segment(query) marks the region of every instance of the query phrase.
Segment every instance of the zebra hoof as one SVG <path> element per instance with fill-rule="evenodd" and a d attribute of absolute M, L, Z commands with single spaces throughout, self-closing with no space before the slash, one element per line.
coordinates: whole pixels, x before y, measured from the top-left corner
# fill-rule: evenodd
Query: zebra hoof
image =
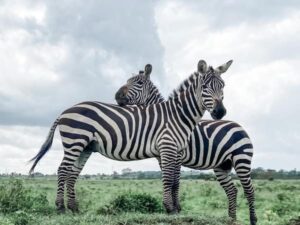
<path fill-rule="evenodd" d="M 79 213 L 79 209 L 76 205 L 76 207 L 69 207 L 67 208 L 73 212 L 71 213 Z"/>
<path fill-rule="evenodd" d="M 178 211 L 176 210 L 174 210 L 170 212 L 169 211 L 168 215 L 174 215 L 178 214 Z"/>
<path fill-rule="evenodd" d="M 167 210 L 167 214 L 170 215 L 175 215 L 180 213 L 178 212 L 177 208 L 175 208 L 171 210 Z"/>
<path fill-rule="evenodd" d="M 254 218 L 250 218 L 250 224 L 252 225 L 256 225 L 257 223 L 257 218 L 256 217 Z"/>
<path fill-rule="evenodd" d="M 62 207 L 58 207 L 57 209 L 57 213 L 60 214 L 64 214 L 65 212 L 65 208 L 63 205 Z"/>
<path fill-rule="evenodd" d="M 181 206 L 179 205 L 175 206 L 174 209 L 175 213 L 173 214 L 179 214 L 181 211 Z"/>
<path fill-rule="evenodd" d="M 181 211 L 182 210 L 180 205 L 178 205 L 177 208 L 177 212 L 180 213 Z"/>
<path fill-rule="evenodd" d="M 68 205 L 68 209 L 72 211 L 72 213 L 78 213 L 79 211 L 78 204 L 73 202 L 74 203 L 69 203 Z"/>
<path fill-rule="evenodd" d="M 177 213 L 177 210 L 173 209 L 170 209 L 166 208 L 166 213 L 169 215 L 173 215 Z"/>

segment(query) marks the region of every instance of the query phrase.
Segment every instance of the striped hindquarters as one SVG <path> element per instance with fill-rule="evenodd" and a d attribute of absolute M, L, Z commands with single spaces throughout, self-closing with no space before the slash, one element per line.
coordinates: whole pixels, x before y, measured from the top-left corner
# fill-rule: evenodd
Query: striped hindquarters
<path fill-rule="evenodd" d="M 208 169 L 215 168 L 220 165 L 226 160 L 228 159 L 232 160 L 233 155 L 240 162 L 244 160 L 248 162 L 250 157 L 250 161 L 253 154 L 253 147 L 248 135 L 242 127 L 238 124 L 234 122 L 230 121 L 223 121 L 219 120 L 217 121 L 205 120 L 200 122 L 193 132 L 193 133 L 189 142 L 188 148 L 183 157 L 183 162 L 184 166 L 185 166 L 197 169 Z"/>

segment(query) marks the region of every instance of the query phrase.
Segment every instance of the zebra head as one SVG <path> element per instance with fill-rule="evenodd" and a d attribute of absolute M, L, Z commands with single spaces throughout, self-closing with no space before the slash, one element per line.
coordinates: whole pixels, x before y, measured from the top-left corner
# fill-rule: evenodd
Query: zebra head
<path fill-rule="evenodd" d="M 209 111 L 213 119 L 222 119 L 226 113 L 226 109 L 223 104 L 223 94 L 224 82 L 221 76 L 222 73 L 225 73 L 232 63 L 233 61 L 231 60 L 224 64 L 214 69 L 212 66 L 207 67 L 205 60 L 200 60 L 198 64 L 198 71 L 201 75 L 202 91 L 201 96 L 202 94 L 202 105 L 203 109 Z"/>
<path fill-rule="evenodd" d="M 150 79 L 150 75 L 152 71 L 152 66 L 149 64 L 147 64 L 144 71 L 139 71 L 139 74 L 136 75 L 127 80 L 127 83 L 120 88 L 115 94 L 115 98 L 117 102 L 120 106 L 131 105 L 147 105 L 155 103 L 164 101 L 163 97 L 160 94 L 158 90 L 155 85 L 154 85 Z"/>

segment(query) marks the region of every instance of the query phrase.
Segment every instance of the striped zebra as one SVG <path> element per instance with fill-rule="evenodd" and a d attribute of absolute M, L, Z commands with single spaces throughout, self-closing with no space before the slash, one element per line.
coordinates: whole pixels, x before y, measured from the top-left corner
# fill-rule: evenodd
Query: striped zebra
<path fill-rule="evenodd" d="M 236 210 L 237 190 L 230 176 L 230 170 L 234 167 L 243 187 L 248 201 L 250 213 L 250 220 L 252 225 L 256 224 L 257 220 L 254 205 L 254 190 L 252 185 L 250 176 L 251 168 L 251 162 L 253 154 L 253 147 L 249 137 L 244 129 L 237 123 L 230 121 L 224 121 L 202 120 L 194 130 L 189 141 L 187 149 L 183 152 L 182 161 L 182 166 L 200 170 L 213 169 L 218 181 L 225 191 L 228 198 L 228 213 L 231 218 L 236 219 Z M 149 73 L 141 71 L 138 75 L 134 76 L 128 80 L 126 85 L 122 86 L 116 94 L 116 101 L 122 105 L 134 104 L 139 105 L 145 105 L 158 103 L 165 101 L 154 84 L 151 82 Z M 177 95 L 184 90 L 194 81 L 196 74 L 182 83 L 178 90 L 175 90 L 172 96 Z M 206 84 L 208 78 L 204 78 L 204 87 L 213 89 L 208 93 L 217 93 L 214 89 L 220 90 L 219 84 L 210 83 Z M 221 92 L 217 95 L 209 94 L 215 99 L 210 99 L 213 105 L 213 101 L 220 101 L 223 97 Z M 149 64 L 145 66 L 145 71 L 151 71 L 152 67 Z M 217 68 L 216 71 L 226 71 L 226 69 Z M 212 86 L 209 85 L 216 85 L 216 87 Z"/>
<path fill-rule="evenodd" d="M 65 208 L 64 203 L 64 189 L 66 184 L 68 198 L 67 207 L 73 211 L 78 211 L 78 205 L 75 196 L 75 183 L 81 171 L 92 152 L 98 152 L 107 157 L 112 159 L 124 161 L 137 160 L 154 157 L 159 158 L 162 172 L 163 192 L 163 203 L 166 209 L 167 213 L 177 213 L 179 208 L 178 191 L 179 178 L 182 154 L 182 150 L 187 146 L 189 137 L 192 131 L 200 120 L 206 108 L 203 107 L 203 101 L 210 95 L 221 93 L 224 85 L 219 86 L 219 89 L 209 93 L 203 92 L 203 76 L 197 75 L 193 75 L 194 79 L 189 87 L 167 101 L 147 106 L 122 106 L 97 102 L 84 102 L 76 105 L 64 111 L 56 120 L 52 126 L 48 136 L 37 155 L 32 160 L 34 162 L 30 171 L 31 174 L 39 161 L 51 147 L 55 130 L 58 125 L 64 149 L 64 157 L 58 169 L 58 185 L 56 203 L 57 208 L 59 212 L 64 212 Z M 207 78 L 212 82 L 223 82 L 219 76 L 213 76 L 213 72 L 207 72 Z M 223 105 L 214 112 L 217 119 L 223 118 L 225 111 Z M 203 61 L 200 61 L 198 65 L 199 71 L 203 68 Z"/>

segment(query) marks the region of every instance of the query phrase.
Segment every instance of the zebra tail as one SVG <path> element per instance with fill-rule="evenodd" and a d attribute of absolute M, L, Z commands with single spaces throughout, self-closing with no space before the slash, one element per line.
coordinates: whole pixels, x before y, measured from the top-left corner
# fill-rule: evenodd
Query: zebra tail
<path fill-rule="evenodd" d="M 53 124 L 48 134 L 46 141 L 45 141 L 40 149 L 40 150 L 31 160 L 30 158 L 29 162 L 35 161 L 34 162 L 29 172 L 29 175 L 32 175 L 33 172 L 35 167 L 40 160 L 48 151 L 51 148 L 55 131 L 56 128 L 58 124 L 60 119 L 58 117 Z"/>

